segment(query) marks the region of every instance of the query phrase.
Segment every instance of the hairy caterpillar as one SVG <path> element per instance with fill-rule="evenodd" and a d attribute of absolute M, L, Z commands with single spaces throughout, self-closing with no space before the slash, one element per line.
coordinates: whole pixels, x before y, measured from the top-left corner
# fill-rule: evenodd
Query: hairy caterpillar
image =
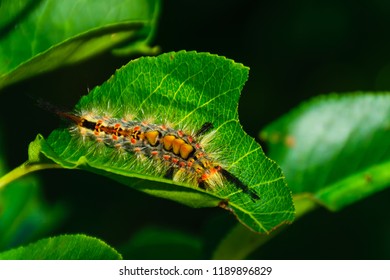
<path fill-rule="evenodd" d="M 150 123 L 143 121 L 105 117 L 94 114 L 85 112 L 80 114 L 64 112 L 44 102 L 40 102 L 40 106 L 45 108 L 63 118 L 72 122 L 71 131 L 78 134 L 87 141 L 95 141 L 101 143 L 110 148 L 123 152 L 132 154 L 140 160 L 150 160 L 157 169 L 160 165 L 164 166 L 164 177 L 175 181 L 182 182 L 208 190 L 212 190 L 216 188 L 224 185 L 224 179 L 230 182 L 250 196 L 252 200 L 258 200 L 259 196 L 251 190 L 234 175 L 227 170 L 204 147 L 204 144 L 211 140 L 213 133 L 213 125 L 209 122 L 204 123 L 199 129 L 192 133 L 186 132 L 180 129 L 175 129 L 167 125 Z"/>

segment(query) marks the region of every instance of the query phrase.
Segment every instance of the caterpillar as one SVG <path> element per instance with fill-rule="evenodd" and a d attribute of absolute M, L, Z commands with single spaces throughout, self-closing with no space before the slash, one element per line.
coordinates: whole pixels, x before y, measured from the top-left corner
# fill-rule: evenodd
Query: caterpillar
<path fill-rule="evenodd" d="M 145 159 L 156 163 L 157 164 L 163 163 L 165 172 L 164 177 L 171 180 L 181 182 L 185 182 L 206 190 L 213 190 L 219 186 L 223 186 L 225 180 L 229 181 L 242 191 L 250 196 L 253 201 L 258 200 L 259 196 L 251 190 L 234 175 L 227 170 L 209 153 L 203 148 L 203 143 L 208 141 L 208 136 L 212 136 L 213 124 L 209 122 L 204 123 L 200 128 L 193 133 L 187 133 L 180 129 L 176 129 L 167 125 L 161 124 L 156 124 L 143 121 L 104 117 L 95 115 L 91 113 L 78 114 L 63 111 L 47 103 L 40 101 L 38 105 L 73 123 L 70 130 L 81 135 L 83 139 L 93 140 L 102 143 L 107 147 L 119 150 L 123 152 L 133 154 L 140 160 Z"/>

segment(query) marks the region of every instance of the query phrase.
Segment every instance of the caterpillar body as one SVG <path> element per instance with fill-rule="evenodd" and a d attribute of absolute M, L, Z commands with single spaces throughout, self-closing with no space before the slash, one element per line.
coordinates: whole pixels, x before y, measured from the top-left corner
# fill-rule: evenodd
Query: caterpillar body
<path fill-rule="evenodd" d="M 224 184 L 224 179 L 230 182 L 250 196 L 253 201 L 258 200 L 259 196 L 251 190 L 234 175 L 227 170 L 209 153 L 203 148 L 203 143 L 209 141 L 209 136 L 213 134 L 213 125 L 209 122 L 204 123 L 198 130 L 193 133 L 187 133 L 182 130 L 175 129 L 167 125 L 161 124 L 156 124 L 135 120 L 129 120 L 97 116 L 91 113 L 81 114 L 70 113 L 62 111 L 50 105 L 40 103 L 39 105 L 65 119 L 70 120 L 73 124 L 71 131 L 76 132 L 85 139 L 92 139 L 105 145 L 110 148 L 117 149 L 126 153 L 132 153 L 141 160 L 145 159 L 150 161 L 162 163 L 165 171 L 164 177 L 175 181 L 182 182 L 208 190 L 212 190 Z"/>

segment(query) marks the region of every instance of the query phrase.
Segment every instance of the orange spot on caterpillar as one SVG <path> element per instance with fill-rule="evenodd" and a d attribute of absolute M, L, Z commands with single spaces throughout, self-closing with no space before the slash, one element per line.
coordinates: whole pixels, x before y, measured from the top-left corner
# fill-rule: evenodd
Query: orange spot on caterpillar
<path fill-rule="evenodd" d="M 180 153 L 180 149 L 181 147 L 185 142 L 185 141 L 179 138 L 176 138 L 172 143 L 172 149 L 175 154 L 179 154 Z"/>
<path fill-rule="evenodd" d="M 201 158 L 204 157 L 204 153 L 203 152 L 199 152 L 196 154 L 197 158 Z"/>
<path fill-rule="evenodd" d="M 187 166 L 190 167 L 194 166 L 193 165 L 194 160 L 195 159 L 191 158 L 187 161 Z"/>
<path fill-rule="evenodd" d="M 158 140 L 159 132 L 156 130 L 152 131 L 149 131 L 145 133 L 146 138 L 149 143 L 153 146 L 156 145 L 156 144 Z"/>
<path fill-rule="evenodd" d="M 165 135 L 167 136 L 163 137 L 163 146 L 165 150 L 170 151 L 172 147 L 172 143 L 175 139 L 175 136 L 171 135 Z"/>
<path fill-rule="evenodd" d="M 191 145 L 187 144 L 183 144 L 182 146 L 181 144 L 180 151 L 180 156 L 184 159 L 188 159 L 189 156 L 194 149 Z"/>

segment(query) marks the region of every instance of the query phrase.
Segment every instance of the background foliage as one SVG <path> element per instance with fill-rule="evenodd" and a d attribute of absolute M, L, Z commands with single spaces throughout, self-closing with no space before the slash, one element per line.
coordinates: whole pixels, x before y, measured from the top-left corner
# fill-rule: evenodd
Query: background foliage
<path fill-rule="evenodd" d="M 210 52 L 226 56 L 252 68 L 240 101 L 239 116 L 245 130 L 254 137 L 268 124 L 309 97 L 331 92 L 390 91 L 390 38 L 388 31 L 390 20 L 390 3 L 386 1 L 349 0 L 243 1 L 202 1 L 176 2 L 164 1 L 158 28 L 154 42 L 165 52 L 185 49 Z M 123 248 L 124 258 L 155 258 L 151 250 L 143 251 L 161 230 L 162 241 L 187 248 L 188 255 L 181 255 L 175 250 L 165 257 L 180 258 L 207 257 L 221 236 L 235 223 L 228 214 L 218 209 L 194 209 L 132 191 L 105 178 L 79 171 L 50 170 L 39 173 L 44 186 L 43 195 L 46 202 L 53 205 L 61 202 L 65 210 L 63 223 L 49 235 L 64 233 L 84 233 L 101 238 L 116 248 Z M 387 211 L 390 194 L 388 189 L 335 213 L 320 208 L 299 220 L 251 255 L 250 258 L 291 259 L 331 258 L 342 259 L 390 259 L 390 211 Z M 118 68 L 129 61 L 129 57 L 116 57 L 107 51 L 90 60 L 78 63 L 6 88 L 2 94 L 2 107 L 0 113 L 1 125 L 7 133 L 7 137 L 2 137 L 2 144 L 6 149 L 9 168 L 13 168 L 26 160 L 28 144 L 38 132 L 47 135 L 58 126 L 58 120 L 52 119 L 28 102 L 22 102 L 21 93 L 35 94 L 58 104 L 71 108 L 81 96 L 94 86 L 102 83 Z M 178 237 L 172 241 L 171 233 Z M 133 252 L 143 252 L 139 256 Z"/>

